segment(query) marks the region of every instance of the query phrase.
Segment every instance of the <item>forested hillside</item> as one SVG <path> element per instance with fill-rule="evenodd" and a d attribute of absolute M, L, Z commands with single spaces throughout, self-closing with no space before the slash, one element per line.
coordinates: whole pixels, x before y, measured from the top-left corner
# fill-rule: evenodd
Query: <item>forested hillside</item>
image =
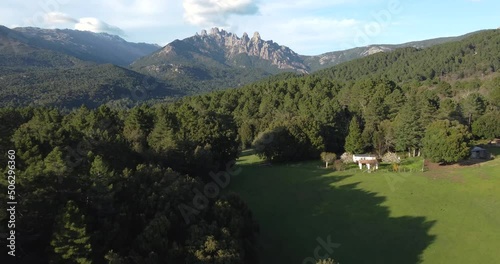
<path fill-rule="evenodd" d="M 330 52 L 314 56 L 302 56 L 306 65 L 310 68 L 310 72 L 314 72 L 320 70 L 332 67 L 336 65 L 382 52 L 389 52 L 403 48 L 416 48 L 420 49 L 432 47 L 432 46 L 451 42 L 456 42 L 480 32 L 473 32 L 465 35 L 454 37 L 446 37 L 419 41 L 415 41 L 401 44 L 391 45 L 384 44 L 378 45 L 372 45 L 339 51 Z"/>
<path fill-rule="evenodd" d="M 44 29 L 32 27 L 16 27 L 18 28 L 9 29 L 10 37 L 24 43 L 38 48 L 52 51 L 58 53 L 77 58 L 81 60 L 97 63 L 110 63 L 124 67 L 140 57 L 145 56 L 159 49 L 160 46 L 153 44 L 128 42 L 118 36 L 104 33 L 97 33 L 86 31 L 63 29 Z"/>
<path fill-rule="evenodd" d="M 70 68 L 80 66 L 89 65 L 90 63 L 83 61 L 71 56 L 54 51 L 41 48 L 31 44 L 24 38 L 23 34 L 2 26 L 0 26 L 0 74 L 15 72 L 53 68 Z"/>
<path fill-rule="evenodd" d="M 321 151 L 330 151 L 340 154 L 345 151 L 345 139 L 349 133 L 349 125 L 353 119 L 358 122 L 360 133 L 358 140 L 362 145 L 355 152 L 374 152 L 381 155 L 387 151 L 417 151 L 423 148 L 422 142 L 427 126 L 438 120 L 452 120 L 471 129 L 475 137 L 493 138 L 500 135 L 499 119 L 500 95 L 500 77 L 495 73 L 487 80 L 473 79 L 458 81 L 453 83 L 437 80 L 400 85 L 390 80 L 365 78 L 355 81 L 339 81 L 323 79 L 311 76 L 295 78 L 276 82 L 260 83 L 243 88 L 183 99 L 181 103 L 187 103 L 199 109 L 206 109 L 228 113 L 233 116 L 239 128 L 239 134 L 243 146 L 248 147 L 253 146 L 263 150 L 262 154 L 271 160 L 282 161 L 301 160 L 319 157 Z"/>
<path fill-rule="evenodd" d="M 500 64 L 500 30 L 492 30 L 480 33 L 459 42 L 440 45 L 421 50 L 410 48 L 401 49 L 391 53 L 375 55 L 343 64 L 308 76 L 298 77 L 291 75 L 284 79 L 262 81 L 241 89 L 231 90 L 181 100 L 201 109 L 211 109 L 231 114 L 238 125 L 243 147 L 257 147 L 266 158 L 276 161 L 287 161 L 317 158 L 320 152 L 329 151 L 339 154 L 345 151 L 354 152 L 374 152 L 381 155 L 388 151 L 406 151 L 415 156 L 425 149 L 426 127 L 440 120 L 452 120 L 451 127 L 461 130 L 463 125 L 476 138 L 493 138 L 500 135 L 498 123 L 500 100 L 500 78 L 496 71 Z M 361 145 L 354 148 L 345 142 L 350 130 L 360 130 L 359 135 L 354 136 Z M 463 140 L 467 142 L 471 139 L 467 133 Z M 357 125 L 359 129 L 348 129 Z"/>
<path fill-rule="evenodd" d="M 98 64 L 95 62 L 116 62 L 117 58 L 111 59 L 119 54 L 126 57 L 126 62 L 130 62 L 130 55 L 133 59 L 142 54 L 155 47 L 138 47 L 119 38 L 87 32 L 81 32 L 70 30 L 46 30 L 31 28 L 19 28 L 15 30 L 0 26 L 0 107 L 9 106 L 52 106 L 68 108 L 74 108 L 83 105 L 93 108 L 106 104 L 123 107 L 130 107 L 146 100 L 171 100 L 176 97 L 184 95 L 182 91 L 176 90 L 170 85 L 153 77 L 147 76 L 122 67 L 109 64 Z M 113 46 L 108 44 L 107 51 L 101 47 L 106 44 L 118 43 L 122 46 L 109 53 Z"/>
<path fill-rule="evenodd" d="M 488 30 L 471 36 L 459 41 L 433 46 L 431 48 L 421 49 L 409 47 L 396 50 L 392 52 L 375 54 L 369 57 L 352 61 L 327 69 L 314 73 L 314 75 L 323 78 L 329 78 L 345 80 L 356 80 L 363 76 L 389 79 L 399 83 L 415 81 L 421 81 L 438 78 L 444 78 L 448 80 L 462 79 L 470 76 L 481 77 L 490 73 L 497 72 L 500 66 L 500 30 Z"/>
<path fill-rule="evenodd" d="M 106 104 L 122 107 L 130 107 L 145 101 L 172 99 L 184 95 L 181 91 L 175 90 L 169 85 L 154 78 L 123 68 L 109 64 L 83 67 L 77 67 L 66 69 L 56 68 L 31 71 L 14 72 L 0 77 L 0 106 L 52 106 L 70 108 L 76 108 L 82 105 L 93 108 Z"/>

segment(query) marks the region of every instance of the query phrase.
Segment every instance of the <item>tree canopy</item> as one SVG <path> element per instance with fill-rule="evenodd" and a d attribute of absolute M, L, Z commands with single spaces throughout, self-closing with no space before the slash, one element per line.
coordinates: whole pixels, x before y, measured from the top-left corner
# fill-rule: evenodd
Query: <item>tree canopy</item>
<path fill-rule="evenodd" d="M 439 120 L 430 124 L 426 130 L 424 139 L 423 140 L 424 156 L 435 162 L 443 162 L 450 163 L 459 161 L 466 158 L 470 155 L 470 148 L 468 144 L 471 139 L 472 135 L 468 132 L 467 127 L 455 121 L 443 120 Z"/>

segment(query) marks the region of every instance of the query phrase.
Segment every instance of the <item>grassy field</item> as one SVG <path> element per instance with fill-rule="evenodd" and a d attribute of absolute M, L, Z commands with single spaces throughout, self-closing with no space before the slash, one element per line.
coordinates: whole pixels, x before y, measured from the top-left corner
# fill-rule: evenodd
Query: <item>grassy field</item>
<path fill-rule="evenodd" d="M 255 156 L 247 152 L 238 161 L 242 173 L 232 177 L 229 189 L 240 194 L 249 205 L 260 225 L 261 263 L 310 263 L 315 257 L 328 255 L 343 264 L 352 263 L 468 263 L 500 263 L 500 159 L 471 166 L 436 167 L 424 172 L 393 173 L 387 171 L 368 173 L 353 169 L 341 172 L 321 168 L 322 162 L 313 162 L 267 166 Z M 322 245 L 329 243 L 327 251 Z"/>

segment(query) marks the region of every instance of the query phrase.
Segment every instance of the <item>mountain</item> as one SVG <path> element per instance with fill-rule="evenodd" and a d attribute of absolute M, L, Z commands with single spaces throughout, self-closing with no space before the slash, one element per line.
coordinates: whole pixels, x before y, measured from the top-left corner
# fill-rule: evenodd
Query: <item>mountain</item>
<path fill-rule="evenodd" d="M 124 64 L 152 50 L 155 45 L 129 43 L 116 36 L 69 30 L 48 30 L 32 28 L 22 28 L 10 29 L 6 27 L 0 26 L 0 107 L 11 106 L 38 106 L 42 105 L 73 108 L 83 104 L 89 107 L 95 107 L 104 104 L 110 104 L 130 106 L 148 100 L 166 100 L 184 95 L 165 82 L 110 63 L 102 64 L 109 61 Z"/>
<path fill-rule="evenodd" d="M 314 56 L 302 56 L 285 46 L 280 45 L 272 41 L 264 41 L 256 31 L 251 39 L 245 32 L 241 38 L 234 34 L 217 28 L 212 28 L 210 32 L 205 31 L 182 40 L 176 40 L 150 55 L 141 58 L 129 65 L 133 70 L 172 82 L 182 90 L 192 93 L 196 93 L 232 87 L 238 87 L 251 82 L 262 79 L 281 72 L 290 72 L 306 74 L 331 67 L 339 64 L 382 52 L 389 52 L 406 47 L 425 48 L 444 43 L 458 41 L 478 32 L 456 37 L 450 37 L 411 42 L 397 45 L 373 45 L 340 51 L 336 51 Z"/>
<path fill-rule="evenodd" d="M 287 47 L 278 44 L 272 41 L 266 41 L 261 38 L 259 33 L 255 32 L 251 39 L 245 32 L 241 38 L 234 34 L 214 27 L 208 34 L 204 29 L 200 34 L 181 40 L 176 40 L 150 55 L 142 58 L 131 64 L 132 69 L 163 79 L 179 82 L 188 79 L 198 83 L 194 86 L 204 86 L 200 89 L 213 89 L 239 86 L 273 74 L 289 71 L 303 73 L 308 73 L 308 68 L 303 62 L 301 56 Z"/>
<path fill-rule="evenodd" d="M 416 41 L 400 44 L 393 45 L 389 44 L 382 44 L 360 47 L 339 51 L 330 52 L 314 56 L 302 56 L 304 63 L 308 68 L 312 72 L 327 68 L 346 62 L 371 55 L 381 52 L 390 52 L 402 48 L 411 47 L 421 49 L 430 47 L 435 45 L 458 41 L 484 31 L 478 31 L 455 37 L 448 37 L 438 38 L 420 41 Z"/>
<path fill-rule="evenodd" d="M 169 100 L 182 96 L 241 86 L 261 80 L 264 83 L 292 78 L 298 75 L 313 75 L 321 78 L 351 80 L 366 77 L 385 78 L 399 82 L 411 80 L 421 81 L 438 77 L 456 79 L 494 72 L 500 67 L 496 46 L 496 31 L 476 32 L 458 37 L 434 39 L 395 45 L 374 45 L 315 56 L 301 56 L 290 49 L 274 42 L 263 40 L 257 32 L 251 38 L 246 34 L 240 36 L 215 28 L 209 33 L 205 31 L 183 40 L 176 40 L 162 48 L 133 62 L 127 67 L 120 67 L 118 62 L 123 63 L 153 49 L 155 45 L 130 43 L 116 36 L 71 30 L 49 30 L 33 28 L 21 28 L 11 29 L 0 26 L 0 106 L 13 105 L 49 105 L 65 107 L 73 107 L 83 104 L 92 107 L 107 103 L 129 105 L 146 100 Z M 146 98 L 133 98 L 132 93 L 144 85 L 145 81 L 159 88 L 146 91 Z M 116 63 L 102 64 L 111 61 Z"/>
<path fill-rule="evenodd" d="M 467 78 L 482 78 L 493 73 L 497 73 L 500 66 L 500 30 L 485 30 L 478 33 L 471 34 L 460 40 L 432 46 L 424 49 L 412 47 L 400 48 L 390 52 L 381 52 L 359 59 L 347 62 L 315 72 L 312 75 L 318 78 L 322 78 L 351 81 L 363 78 L 379 78 L 386 79 L 401 83 L 412 84 L 410 83 L 437 79 L 451 81 Z"/>
<path fill-rule="evenodd" d="M 20 27 L 12 29 L 17 35 L 21 36 L 22 41 L 36 47 L 61 53 L 78 58 L 78 59 L 98 63 L 109 63 L 121 66 L 126 66 L 135 60 L 141 57 L 152 53 L 161 47 L 155 44 L 137 43 L 128 42 L 118 36 L 112 35 L 105 33 L 95 33 L 87 31 L 82 31 L 66 29 L 43 29 L 31 27 Z"/>
<path fill-rule="evenodd" d="M 55 51 L 45 49 L 40 47 L 33 43 L 21 33 L 2 26 L 0 26 L 0 74 L 5 74 L 11 72 L 27 71 L 32 69 L 55 68 L 69 68 L 90 65 L 88 63 L 69 55 Z"/>

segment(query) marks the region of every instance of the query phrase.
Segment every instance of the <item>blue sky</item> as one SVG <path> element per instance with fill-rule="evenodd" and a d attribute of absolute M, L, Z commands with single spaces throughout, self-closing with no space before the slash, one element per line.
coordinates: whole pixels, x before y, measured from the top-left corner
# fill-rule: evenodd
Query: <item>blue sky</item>
<path fill-rule="evenodd" d="M 195 33 L 215 26 L 223 28 L 240 36 L 246 31 L 250 36 L 257 30 L 263 39 L 272 40 L 282 45 L 288 46 L 300 54 L 310 55 L 372 44 L 393 44 L 438 37 L 459 35 L 482 29 L 500 28 L 500 1 L 494 0 L 416 1 L 404 0 L 332 0 L 328 1 L 310 0 L 160 0 L 91 0 L 83 1 L 61 0 L 3 0 L 0 4 L 0 24 L 8 27 L 25 26 L 32 26 L 44 28 L 67 28 L 117 34 L 129 41 L 155 43 L 164 45 L 176 39 L 181 39 L 191 36 Z"/>

